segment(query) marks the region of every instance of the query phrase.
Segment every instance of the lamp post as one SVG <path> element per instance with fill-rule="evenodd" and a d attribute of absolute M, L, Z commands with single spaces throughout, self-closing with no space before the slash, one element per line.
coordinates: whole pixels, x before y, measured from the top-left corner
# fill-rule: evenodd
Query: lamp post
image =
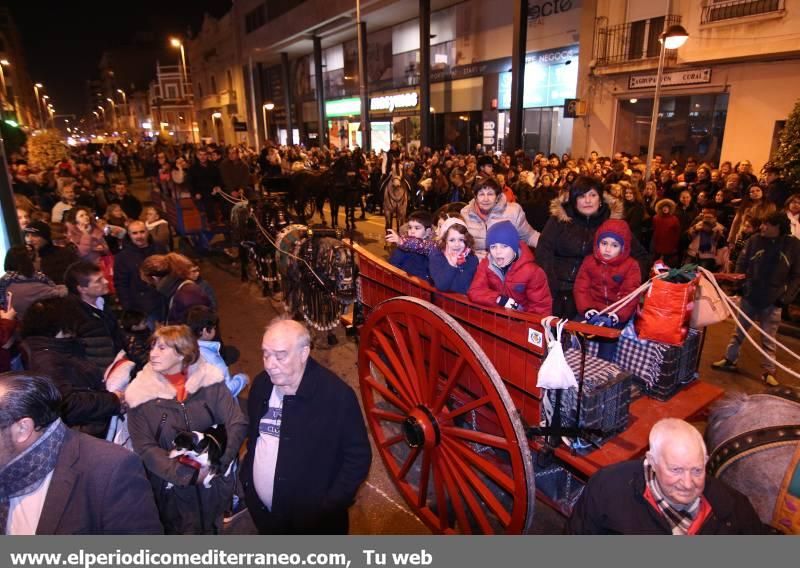
<path fill-rule="evenodd" d="M 34 88 L 35 96 L 39 118 L 39 127 L 42 128 L 44 127 L 44 122 L 43 118 L 40 98 L 39 89 L 43 89 L 43 85 L 40 83 L 35 83 Z"/>
<path fill-rule="evenodd" d="M 682 46 L 688 38 L 688 32 L 681 26 L 676 24 L 669 27 L 660 35 L 659 40 L 661 44 L 654 96 L 647 156 L 645 178 L 644 176 L 645 183 L 650 180 L 656 135 L 659 110 L 661 85 L 666 54 L 666 49 L 676 49 Z"/>
<path fill-rule="evenodd" d="M 6 59 L 0 59 L 0 86 L 2 89 L 2 101 L 4 104 L 7 99 L 7 87 L 3 67 L 10 66 L 10 62 Z"/>
<path fill-rule="evenodd" d="M 125 113 L 127 117 L 126 124 L 129 127 L 131 127 L 130 113 L 130 109 L 128 105 L 127 96 L 124 90 L 120 89 L 116 91 L 122 95 L 123 105 L 125 109 Z"/>
<path fill-rule="evenodd" d="M 112 126 L 115 130 L 119 130 L 116 110 L 116 104 L 113 100 L 112 98 L 106 98 L 107 101 L 111 103 L 112 109 Z"/>
<path fill-rule="evenodd" d="M 103 130 L 105 130 L 106 113 L 104 107 L 103 108 L 100 104 L 97 108 L 101 111 L 102 115 L 102 118 Z"/>
<path fill-rule="evenodd" d="M 221 119 L 222 115 L 220 112 L 213 112 L 212 115 L 212 122 L 214 126 L 214 130 L 215 138 L 217 138 L 219 143 L 225 143 L 221 136 L 219 136 L 219 126 L 217 121 Z"/>
<path fill-rule="evenodd" d="M 269 138 L 269 126 L 268 113 L 275 108 L 273 102 L 263 103 L 262 110 L 264 124 L 265 140 L 265 145 Z"/>
<path fill-rule="evenodd" d="M 181 57 L 181 63 L 183 83 L 181 91 L 189 101 L 190 105 L 190 114 L 189 125 L 191 132 L 192 142 L 197 143 L 196 135 L 194 125 L 194 119 L 195 115 L 193 97 L 192 93 L 187 90 L 189 85 L 184 44 L 180 39 L 174 37 L 169 39 L 172 47 L 179 48 Z"/>
<path fill-rule="evenodd" d="M 98 112 L 93 110 L 92 113 L 95 117 L 95 122 L 94 129 L 95 133 L 96 133 L 98 129 L 97 126 L 100 120 L 100 116 Z"/>

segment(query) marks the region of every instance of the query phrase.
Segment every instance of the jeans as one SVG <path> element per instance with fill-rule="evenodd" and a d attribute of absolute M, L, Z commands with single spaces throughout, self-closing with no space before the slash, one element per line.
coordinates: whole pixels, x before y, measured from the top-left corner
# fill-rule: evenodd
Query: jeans
<path fill-rule="evenodd" d="M 763 371 L 771 374 L 775 374 L 776 366 L 774 360 L 776 356 L 776 346 L 773 340 L 777 332 L 781 319 L 782 308 L 771 305 L 763 308 L 757 308 L 751 305 L 747 299 L 743 298 L 741 304 L 742 311 L 761 327 L 765 333 L 761 338 L 761 345 L 771 359 L 764 358 L 761 365 Z M 750 324 L 742 319 L 741 323 L 744 328 L 744 332 L 737 327 L 736 331 L 732 336 L 725 355 L 726 359 L 731 362 L 737 361 L 741 345 L 744 340 L 744 334 L 750 328 Z"/>

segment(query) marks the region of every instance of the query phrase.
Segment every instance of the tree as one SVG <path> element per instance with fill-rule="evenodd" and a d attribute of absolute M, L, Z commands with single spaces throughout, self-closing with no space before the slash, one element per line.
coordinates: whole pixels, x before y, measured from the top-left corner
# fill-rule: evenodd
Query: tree
<path fill-rule="evenodd" d="M 68 156 L 67 148 L 61 134 L 58 130 L 51 129 L 41 131 L 30 137 L 28 142 L 29 156 L 29 164 L 34 167 L 44 169 L 52 167 Z"/>
<path fill-rule="evenodd" d="M 780 144 L 773 160 L 777 167 L 781 168 L 783 177 L 794 192 L 800 191 L 800 100 L 798 100 L 793 109 L 780 136 Z"/>

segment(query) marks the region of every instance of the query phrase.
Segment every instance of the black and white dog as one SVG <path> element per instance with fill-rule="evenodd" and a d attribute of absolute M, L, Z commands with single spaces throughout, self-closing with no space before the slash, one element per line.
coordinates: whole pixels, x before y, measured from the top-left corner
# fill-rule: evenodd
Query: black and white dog
<path fill-rule="evenodd" d="M 210 488 L 211 481 L 215 476 L 220 474 L 221 459 L 225 452 L 227 444 L 227 436 L 225 426 L 221 424 L 215 424 L 203 432 L 191 431 L 184 431 L 177 434 L 173 442 L 174 449 L 170 451 L 169 458 L 178 458 L 181 463 L 194 467 L 200 471 L 204 468 L 208 468 L 208 473 L 202 481 L 205 488 Z M 229 476 L 233 464 L 231 462 L 223 476 Z"/>

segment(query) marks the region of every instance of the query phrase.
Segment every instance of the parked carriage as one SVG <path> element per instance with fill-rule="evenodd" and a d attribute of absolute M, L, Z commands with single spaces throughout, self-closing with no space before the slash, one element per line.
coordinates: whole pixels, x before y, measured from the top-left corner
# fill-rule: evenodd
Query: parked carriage
<path fill-rule="evenodd" d="M 535 495 L 566 515 L 588 477 L 604 466 L 642 456 L 647 449 L 650 428 L 664 416 L 690 420 L 701 414 L 723 391 L 697 379 L 664 402 L 645 397 L 619 403 L 627 406 L 624 430 L 608 433 L 600 447 L 584 453 L 553 443 L 534 428 L 540 425 L 543 391 L 536 386 L 538 371 L 546 351 L 540 317 L 503 309 L 476 306 L 460 295 L 444 293 L 392 266 L 357 244 L 351 245 L 359 266 L 359 298 L 364 317 L 355 316 L 359 332 L 358 374 L 367 423 L 389 475 L 413 512 L 435 533 L 526 533 L 533 526 Z M 579 336 L 615 337 L 620 331 L 571 322 L 564 330 Z M 590 408 L 586 401 L 585 411 L 577 410 L 582 422 L 587 412 L 605 412 L 602 402 Z M 692 362 L 695 371 L 701 355 L 697 349 Z M 583 401 L 591 400 L 591 392 L 583 391 Z"/>
<path fill-rule="evenodd" d="M 210 249 L 211 242 L 215 235 L 228 235 L 227 223 L 213 226 L 209 224 L 204 212 L 199 208 L 197 203 L 190 194 L 181 193 L 174 195 L 168 194 L 158 190 L 152 190 L 151 199 L 155 207 L 164 212 L 165 217 L 177 235 L 185 240 L 197 251 L 206 252 Z"/>

